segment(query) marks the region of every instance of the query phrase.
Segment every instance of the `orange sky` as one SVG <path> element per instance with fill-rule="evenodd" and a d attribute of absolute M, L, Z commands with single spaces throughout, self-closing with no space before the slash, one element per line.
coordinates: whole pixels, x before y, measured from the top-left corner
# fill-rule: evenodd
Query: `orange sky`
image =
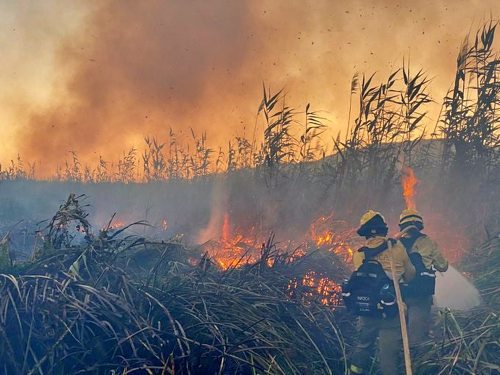
<path fill-rule="evenodd" d="M 134 1 L 130 0 L 70 1 L 59 0 L 37 1 L 4 0 L 0 4 L 0 40 L 3 47 L 0 62 L 0 130 L 2 134 L 0 161 L 5 162 L 19 153 L 24 159 L 42 161 L 47 170 L 67 157 L 69 149 L 77 151 L 85 161 L 94 161 L 99 155 L 116 160 L 127 148 L 142 146 L 144 135 L 155 135 L 165 140 L 169 127 L 186 133 L 191 126 L 198 132 L 206 131 L 212 144 L 225 144 L 230 137 L 242 134 L 244 126 L 253 127 L 263 82 L 277 89 L 285 86 L 291 106 L 303 108 L 309 101 L 315 109 L 322 109 L 329 120 L 332 134 L 346 128 L 350 81 L 354 72 L 378 73 L 380 78 L 409 58 L 414 69 L 422 68 L 432 77 L 431 94 L 439 103 L 453 79 L 456 56 L 461 42 L 470 29 L 475 30 L 482 22 L 500 14 L 500 2 L 492 0 L 376 1 L 250 1 Z"/>

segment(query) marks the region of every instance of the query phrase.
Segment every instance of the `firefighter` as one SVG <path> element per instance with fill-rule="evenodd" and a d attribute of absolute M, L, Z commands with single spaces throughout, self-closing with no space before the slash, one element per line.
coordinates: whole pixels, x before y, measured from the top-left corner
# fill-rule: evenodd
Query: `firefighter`
<path fill-rule="evenodd" d="M 368 373 L 370 365 L 370 360 L 378 336 L 379 339 L 380 368 L 383 374 L 398 374 L 399 358 L 402 346 L 402 341 L 400 324 L 396 301 L 393 293 L 392 298 L 392 309 L 390 313 L 380 313 L 368 314 L 363 312 L 359 313 L 359 319 L 358 323 L 359 337 L 350 359 L 350 374 L 359 374 Z M 388 228 L 384 218 L 379 212 L 370 210 L 361 217 L 360 226 L 356 233 L 366 239 L 366 244 L 353 255 L 353 260 L 355 271 L 347 283 L 352 282 L 353 276 L 368 275 L 373 278 L 374 270 L 366 272 L 358 272 L 370 262 L 377 264 L 387 281 L 387 286 L 393 286 L 391 270 L 390 257 L 392 257 L 396 275 L 408 283 L 415 275 L 415 270 L 403 246 L 397 241 L 387 238 Z M 364 284 L 366 288 L 375 283 L 369 282 Z M 367 298 L 358 296 L 357 300 L 363 300 Z M 377 309 L 382 305 L 378 302 Z"/>
<path fill-rule="evenodd" d="M 408 321 L 410 346 L 415 353 L 415 347 L 427 339 L 431 324 L 431 308 L 433 301 L 433 296 L 435 289 L 435 271 L 445 272 L 448 267 L 448 262 L 441 254 L 435 242 L 426 235 L 421 232 L 424 227 L 423 217 L 415 209 L 406 209 L 401 212 L 399 225 L 402 235 L 400 239 L 406 250 L 417 271 L 416 277 L 402 288 L 403 297 L 408 309 Z"/>

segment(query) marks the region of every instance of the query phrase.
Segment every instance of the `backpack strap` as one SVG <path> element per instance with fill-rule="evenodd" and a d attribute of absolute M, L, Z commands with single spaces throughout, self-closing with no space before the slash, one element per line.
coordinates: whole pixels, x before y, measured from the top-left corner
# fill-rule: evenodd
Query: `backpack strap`
<path fill-rule="evenodd" d="M 391 245 L 394 245 L 397 241 L 393 239 L 388 239 L 388 241 L 386 241 L 385 241 L 380 245 L 374 248 L 372 248 L 365 246 L 362 247 L 357 251 L 363 253 L 365 257 L 364 260 L 368 261 L 371 260 L 383 252 L 388 249 L 388 242 L 389 241 L 391 241 Z"/>
<path fill-rule="evenodd" d="M 426 237 L 426 235 L 420 232 L 416 232 L 418 233 L 414 233 L 412 236 L 408 237 L 402 237 L 400 240 L 400 241 L 403 245 L 405 247 L 406 251 L 408 254 L 412 252 L 411 251 L 415 243 L 418 239 L 422 237 Z"/>

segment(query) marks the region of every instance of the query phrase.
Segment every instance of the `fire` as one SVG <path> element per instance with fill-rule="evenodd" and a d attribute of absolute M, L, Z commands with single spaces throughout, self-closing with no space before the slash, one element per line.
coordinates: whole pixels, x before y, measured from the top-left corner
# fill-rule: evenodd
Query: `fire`
<path fill-rule="evenodd" d="M 404 167 L 402 170 L 402 180 L 403 196 L 406 204 L 406 208 L 412 209 L 416 209 L 415 199 L 416 191 L 416 186 L 419 182 L 414 173 L 413 169 L 409 167 Z"/>
<path fill-rule="evenodd" d="M 333 213 L 328 216 L 321 216 L 312 223 L 310 227 L 310 236 L 316 247 L 319 248 L 326 247 L 331 252 L 342 257 L 342 258 L 348 264 L 352 259 L 353 252 L 350 246 L 347 242 L 347 239 L 351 238 L 354 230 L 348 227 L 347 223 L 339 220 L 334 220 Z"/>
<path fill-rule="evenodd" d="M 104 227 L 103 226 L 103 230 L 116 230 L 122 228 L 126 225 L 125 222 L 124 222 L 120 220 L 113 220 L 110 224 Z"/>
<path fill-rule="evenodd" d="M 241 233 L 232 234 L 230 216 L 227 212 L 224 215 L 219 240 L 211 240 L 202 245 L 202 250 L 206 252 L 216 263 L 221 268 L 225 270 L 233 267 L 238 268 L 246 264 L 256 261 L 260 255 L 258 248 L 258 242 L 252 239 L 248 236 Z"/>
<path fill-rule="evenodd" d="M 258 258 L 258 254 L 256 253 L 253 241 L 245 238 L 241 235 L 238 235 L 226 241 L 221 241 L 210 251 L 208 251 L 209 254 L 222 269 L 226 270 L 230 268 L 238 268 L 250 263 L 255 262 Z"/>
<path fill-rule="evenodd" d="M 230 214 L 226 212 L 223 216 L 218 240 L 211 240 L 203 244 L 200 248 L 222 269 L 239 268 L 245 265 L 254 263 L 260 259 L 263 250 L 262 246 L 263 242 L 255 232 L 255 227 L 245 231 L 232 224 Z M 352 236 L 352 229 L 344 222 L 335 220 L 332 215 L 320 217 L 311 224 L 310 229 L 303 239 L 298 242 L 293 241 L 288 244 L 288 249 L 293 248 L 294 252 L 289 255 L 291 261 L 306 256 L 310 250 L 321 248 L 340 256 L 346 263 L 351 261 L 353 252 L 346 240 Z M 297 298 L 306 303 L 318 302 L 326 306 L 339 306 L 341 286 L 323 273 L 313 269 L 307 271 L 300 277 L 290 280 L 287 293 L 290 298 Z M 273 266 L 274 260 L 272 256 L 266 261 L 269 267 Z"/>
<path fill-rule="evenodd" d="M 318 275 L 315 271 L 310 271 L 304 274 L 300 280 L 292 279 L 288 285 L 288 295 L 293 298 L 300 298 L 304 303 L 309 303 L 315 300 L 326 306 L 337 306 L 340 304 L 341 286 L 326 276 L 322 275 Z"/>
<path fill-rule="evenodd" d="M 438 242 L 438 245 L 444 256 L 452 263 L 456 263 L 472 245 L 469 237 L 465 234 L 469 229 L 462 224 L 455 222 L 451 222 L 449 218 L 441 212 L 431 211 L 425 216 L 425 229 L 427 234 Z M 402 180 L 403 196 L 406 204 L 406 208 L 412 209 L 416 209 L 415 197 L 416 193 L 416 187 L 419 182 L 415 175 L 413 170 L 409 167 L 404 167 L 402 171 Z"/>
<path fill-rule="evenodd" d="M 315 242 L 318 247 L 322 247 L 320 246 L 331 244 L 331 243 L 333 240 L 333 233 L 329 231 L 320 236 L 319 234 L 319 236 L 315 238 Z"/>

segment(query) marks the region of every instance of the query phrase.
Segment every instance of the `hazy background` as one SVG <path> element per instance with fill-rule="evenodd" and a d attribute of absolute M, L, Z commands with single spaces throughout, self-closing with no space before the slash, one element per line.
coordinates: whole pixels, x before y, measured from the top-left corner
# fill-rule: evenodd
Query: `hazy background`
<path fill-rule="evenodd" d="M 122 225 L 145 219 L 152 227 L 134 226 L 128 233 L 143 235 L 150 239 L 166 240 L 181 234 L 187 245 L 199 244 L 209 240 L 217 240 L 222 237 L 224 216 L 228 218 L 229 236 L 240 234 L 257 242 L 266 240 L 271 232 L 276 233 L 276 240 L 282 244 L 292 240 L 297 244 L 310 238 L 311 225 L 322 217 L 332 218 L 318 229 L 332 231 L 342 239 L 351 241 L 355 249 L 360 239 L 353 231 L 358 225 L 360 216 L 368 209 L 380 210 L 388 221 L 391 235 L 397 233 L 399 214 L 405 206 L 400 184 L 394 183 L 382 198 L 359 193 L 361 186 L 352 188 L 352 195 L 342 198 L 331 184 L 332 175 L 293 173 L 282 177 L 271 188 L 266 182 L 266 177 L 257 171 L 244 170 L 230 174 L 211 176 L 194 181 L 190 180 L 140 184 L 107 183 L 91 184 L 66 182 L 30 181 L 0 181 L 0 233 L 6 234 L 21 220 L 13 230 L 13 249 L 28 251 L 33 247 L 22 242 L 33 240 L 38 222 L 51 218 L 70 193 L 86 194 L 87 198 L 80 201 L 88 205 L 89 219 L 96 233 L 107 224 L 112 215 L 116 212 L 115 223 Z M 478 184 L 473 181 L 450 194 L 450 184 L 443 182 L 438 170 L 416 170 L 421 183 L 417 186 L 416 205 L 424 217 L 426 233 L 437 242 L 444 254 L 454 263 L 470 248 L 499 233 L 500 192 L 495 182 Z M 38 224 L 39 229 L 47 224 Z"/>

